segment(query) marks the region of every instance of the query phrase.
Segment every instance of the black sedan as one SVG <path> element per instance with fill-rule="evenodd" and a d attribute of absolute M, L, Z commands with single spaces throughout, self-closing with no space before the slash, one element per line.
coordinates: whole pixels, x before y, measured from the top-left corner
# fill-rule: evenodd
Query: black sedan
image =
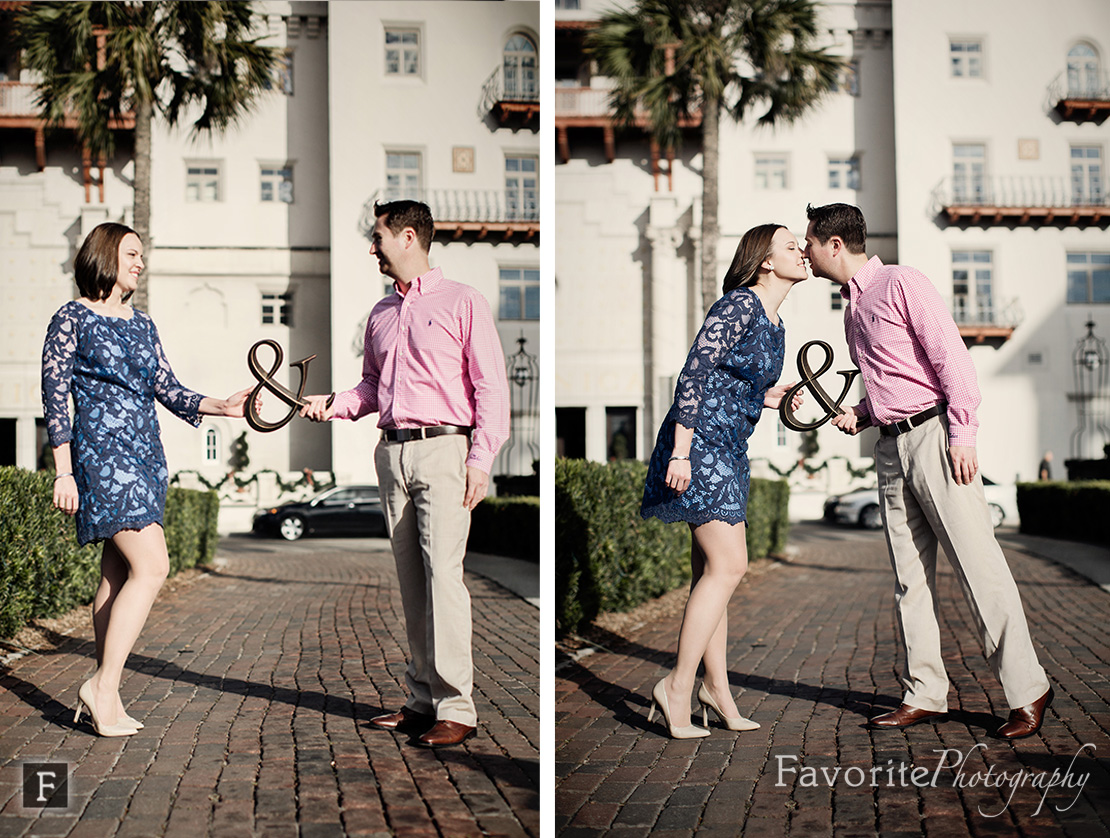
<path fill-rule="evenodd" d="M 309 500 L 289 503 L 257 513 L 253 522 L 253 532 L 258 535 L 279 535 L 286 540 L 294 541 L 305 535 L 386 535 L 386 523 L 380 500 L 378 487 L 367 485 L 339 486 L 326 491 Z"/>

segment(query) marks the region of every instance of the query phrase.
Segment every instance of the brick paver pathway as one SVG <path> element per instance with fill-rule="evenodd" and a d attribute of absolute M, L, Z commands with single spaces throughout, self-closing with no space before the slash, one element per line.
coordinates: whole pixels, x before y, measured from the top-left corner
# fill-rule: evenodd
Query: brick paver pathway
<path fill-rule="evenodd" d="M 633 641 L 556 666 L 556 824 L 562 836 L 768 836 L 860 836 L 950 838 L 958 836 L 1104 836 L 1110 823 L 1110 642 L 1110 594 L 1062 567 L 1009 548 L 1005 549 L 1023 596 L 1039 655 L 1057 691 L 1041 734 L 1008 744 L 988 736 L 1009 711 L 988 667 L 951 568 L 940 559 L 942 636 L 951 683 L 951 722 L 874 733 L 861 726 L 870 715 L 900 703 L 891 574 L 882 535 L 807 524 L 794 527 L 791 540 L 798 549 L 791 559 L 741 585 L 729 609 L 731 679 L 741 712 L 763 724 L 760 730 L 734 734 L 711 722 L 712 736 L 702 740 L 671 741 L 660 724 L 645 722 L 651 687 L 673 663 L 679 617 L 644 625 Z M 1036 787 L 1051 781 L 1056 771 L 1056 788 Z"/>
<path fill-rule="evenodd" d="M 407 737 L 369 728 L 369 718 L 402 703 L 407 644 L 392 558 L 386 542 L 374 540 L 308 540 L 291 545 L 233 537 L 221 543 L 222 570 L 158 600 L 126 670 L 122 693 L 132 715 L 145 722 L 145 729 L 129 738 L 96 738 L 87 722 L 72 723 L 77 686 L 92 672 L 93 646 L 88 636 L 68 640 L 53 654 L 24 656 L 0 675 L 0 836 L 230 836 L 535 836 L 539 834 L 538 611 L 482 576 L 468 575 L 475 625 L 475 697 L 480 718 L 479 736 L 461 747 L 430 751 L 411 745 Z M 55 814 L 23 809 L 20 787 L 23 762 L 69 762 L 71 807 Z"/>

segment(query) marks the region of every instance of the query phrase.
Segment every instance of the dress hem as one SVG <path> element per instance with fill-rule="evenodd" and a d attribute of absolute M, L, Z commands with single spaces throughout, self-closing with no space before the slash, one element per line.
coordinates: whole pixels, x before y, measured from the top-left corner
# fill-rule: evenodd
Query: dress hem
<path fill-rule="evenodd" d="M 163 517 L 152 517 L 148 519 L 140 519 L 135 521 L 115 522 L 96 529 L 86 537 L 78 533 L 78 541 L 81 546 L 100 543 L 123 531 L 140 531 L 152 524 L 157 524 L 164 529 Z"/>
<path fill-rule="evenodd" d="M 712 521 L 720 521 L 730 525 L 734 525 L 740 523 L 746 523 L 746 514 L 741 516 L 733 517 L 712 514 L 692 518 L 665 516 L 656 511 L 649 511 L 641 510 L 641 517 L 645 520 L 654 517 L 665 523 L 674 523 L 681 522 L 689 524 L 696 527 Z"/>

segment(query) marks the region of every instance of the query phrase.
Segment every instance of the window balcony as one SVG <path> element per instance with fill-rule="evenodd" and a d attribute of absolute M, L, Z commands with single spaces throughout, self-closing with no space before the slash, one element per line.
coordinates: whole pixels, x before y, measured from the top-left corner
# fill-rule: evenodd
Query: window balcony
<path fill-rule="evenodd" d="M 1093 180 L 1085 178 L 1081 185 L 1061 177 L 1000 177 L 965 180 L 955 183 L 948 177 L 936 187 L 932 196 L 935 211 L 946 216 L 950 223 L 989 226 L 1014 226 L 1054 224 L 1069 226 L 1105 225 L 1110 223 L 1110 184 L 1105 179 Z"/>
<path fill-rule="evenodd" d="M 31 83 L 7 81 L 0 81 L 0 128 L 32 131 L 38 170 L 43 171 L 46 166 L 45 122 L 41 115 L 41 108 L 37 102 L 38 94 L 36 85 Z M 91 194 L 94 186 L 98 188 L 100 203 L 104 202 L 104 168 L 107 162 L 103 159 L 94 162 L 87 150 L 82 149 L 82 164 L 86 203 L 91 202 Z M 115 130 L 134 131 L 134 113 L 125 113 L 109 121 L 109 128 Z M 73 116 L 67 116 L 60 127 L 71 130 L 76 129 L 77 121 Z M 99 168 L 99 176 L 95 176 L 91 170 L 95 167 Z"/>
<path fill-rule="evenodd" d="M 483 85 L 479 111 L 481 118 L 490 113 L 500 125 L 516 127 L 526 127 L 538 132 L 540 107 L 539 85 L 538 78 L 522 76 L 518 67 L 513 74 L 507 74 L 503 66 L 496 68 Z"/>
<path fill-rule="evenodd" d="M 390 195 L 378 190 L 365 202 L 359 225 L 360 233 L 369 238 L 375 222 L 374 207 L 376 202 L 404 198 L 422 201 L 429 206 L 435 223 L 435 240 L 445 244 L 454 241 L 501 243 L 505 242 L 538 244 L 540 228 L 537 196 L 520 196 L 498 190 L 466 190 L 428 189 L 411 194 Z"/>
<path fill-rule="evenodd" d="M 1076 122 L 1094 122 L 1100 125 L 1110 114 L 1110 73 L 1094 73 L 1093 71 L 1078 78 L 1070 78 L 1066 72 L 1060 74 L 1049 87 L 1048 100 L 1051 105 L 1063 119 Z"/>
<path fill-rule="evenodd" d="M 1023 313 L 1017 298 L 997 307 L 990 302 L 980 301 L 974 310 L 969 308 L 967 298 L 959 297 L 953 300 L 952 307 L 953 318 L 964 341 L 968 346 L 984 344 L 997 348 L 1012 337 L 1013 331 L 1023 320 Z"/>

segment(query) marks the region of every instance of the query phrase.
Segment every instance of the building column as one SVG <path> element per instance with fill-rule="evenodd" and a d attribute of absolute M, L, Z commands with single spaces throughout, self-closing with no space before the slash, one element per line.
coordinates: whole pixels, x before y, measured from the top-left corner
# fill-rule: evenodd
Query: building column
<path fill-rule="evenodd" d="M 31 471 L 37 470 L 39 452 L 37 446 L 37 439 L 36 420 L 34 416 L 19 416 L 16 423 L 16 466 Z"/>
<path fill-rule="evenodd" d="M 645 446 L 654 441 L 659 424 L 665 415 L 673 394 L 658 385 L 661 379 L 666 380 L 683 364 L 685 344 L 684 309 L 685 273 L 677 252 L 684 239 L 684 231 L 677 226 L 677 199 L 668 195 L 658 195 L 651 198 L 646 236 L 651 246 L 650 274 L 644 290 L 644 369 L 643 438 Z"/>

